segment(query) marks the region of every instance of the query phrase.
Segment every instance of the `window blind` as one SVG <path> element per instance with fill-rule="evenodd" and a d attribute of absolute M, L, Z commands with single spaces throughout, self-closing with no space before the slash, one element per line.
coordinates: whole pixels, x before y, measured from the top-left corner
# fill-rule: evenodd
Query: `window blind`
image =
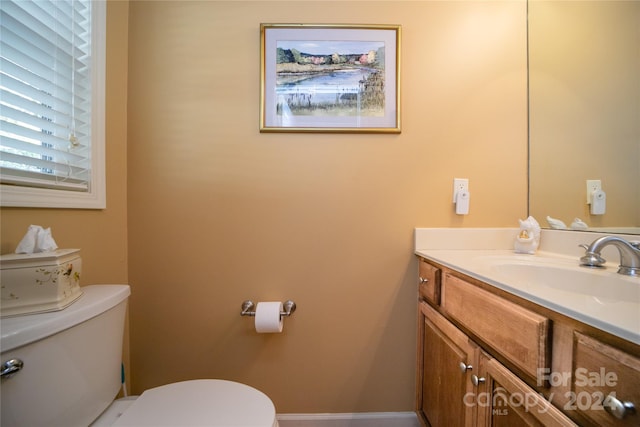
<path fill-rule="evenodd" d="M 91 191 L 91 143 L 92 73 L 91 0 L 42 0 L 38 1 L 2 0 L 0 8 L 0 182 L 4 184 L 85 192 Z"/>

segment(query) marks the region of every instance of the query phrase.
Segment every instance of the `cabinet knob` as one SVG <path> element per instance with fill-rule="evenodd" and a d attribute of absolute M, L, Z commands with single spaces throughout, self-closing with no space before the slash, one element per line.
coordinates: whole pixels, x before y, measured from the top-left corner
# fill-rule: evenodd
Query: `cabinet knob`
<path fill-rule="evenodd" d="M 621 401 L 614 396 L 615 395 L 610 394 L 604 399 L 603 404 L 606 411 L 615 417 L 619 419 L 623 419 L 627 415 L 632 415 L 636 413 L 635 407 L 632 402 Z"/>
<path fill-rule="evenodd" d="M 0 368 L 0 376 L 4 379 L 9 378 L 15 374 L 23 368 L 24 364 L 22 360 L 18 359 L 10 359 L 2 364 Z"/>
<path fill-rule="evenodd" d="M 474 386 L 478 386 L 480 384 L 485 382 L 487 380 L 483 377 L 479 377 L 475 374 L 471 376 L 471 380 Z"/>
<path fill-rule="evenodd" d="M 472 370 L 473 368 L 473 366 L 471 365 L 467 365 L 463 362 L 460 362 L 459 367 L 462 373 L 466 373 L 467 370 Z"/>
<path fill-rule="evenodd" d="M 419 283 L 421 284 L 425 284 L 429 282 L 429 279 L 427 278 L 419 277 Z"/>

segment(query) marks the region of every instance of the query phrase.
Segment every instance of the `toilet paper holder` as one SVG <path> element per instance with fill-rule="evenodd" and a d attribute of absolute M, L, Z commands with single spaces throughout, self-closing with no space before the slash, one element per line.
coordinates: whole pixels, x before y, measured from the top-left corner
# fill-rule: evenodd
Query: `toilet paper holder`
<path fill-rule="evenodd" d="M 291 316 L 296 309 L 296 304 L 293 300 L 288 300 L 283 303 L 283 309 L 280 313 L 280 317 L 287 317 Z M 240 314 L 242 316 L 255 316 L 256 312 L 255 311 L 255 305 L 251 300 L 247 300 L 242 303 L 242 310 Z"/>

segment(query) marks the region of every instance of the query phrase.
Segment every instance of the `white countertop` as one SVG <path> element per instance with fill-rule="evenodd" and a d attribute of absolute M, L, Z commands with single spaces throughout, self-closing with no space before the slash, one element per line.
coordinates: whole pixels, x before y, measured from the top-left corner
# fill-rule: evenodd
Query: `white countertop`
<path fill-rule="evenodd" d="M 416 229 L 416 254 L 552 310 L 637 344 L 640 344 L 640 278 L 617 275 L 618 258 L 610 257 L 605 270 L 590 270 L 578 266 L 579 258 L 584 251 L 572 241 L 568 243 L 563 238 L 563 246 L 558 251 L 540 250 L 534 255 L 516 254 L 512 248 L 513 238 L 517 233 L 516 229 L 478 229 L 440 229 Z M 509 264 L 532 264 L 555 267 L 588 275 L 598 282 L 607 283 L 601 288 L 597 287 L 594 292 L 585 292 L 580 283 L 573 283 L 559 290 L 531 277 L 515 278 L 512 282 L 494 268 L 496 259 L 500 262 L 507 260 Z M 571 235 L 569 239 L 589 243 L 599 236 L 592 233 L 584 235 Z M 547 230 L 547 249 L 555 249 L 549 246 L 559 236 L 551 230 Z M 611 285 L 613 278 L 615 285 Z"/>

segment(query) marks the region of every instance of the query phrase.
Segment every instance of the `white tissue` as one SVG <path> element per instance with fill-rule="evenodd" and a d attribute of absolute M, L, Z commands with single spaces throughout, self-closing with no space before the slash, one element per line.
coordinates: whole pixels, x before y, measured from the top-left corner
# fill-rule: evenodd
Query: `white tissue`
<path fill-rule="evenodd" d="M 14 253 L 23 254 L 34 253 L 35 249 L 37 238 L 38 229 L 43 227 L 32 225 L 30 225 L 27 232 L 18 245 Z"/>
<path fill-rule="evenodd" d="M 22 254 L 26 254 L 42 252 L 47 252 L 56 250 L 58 247 L 54 239 L 50 228 L 45 229 L 38 225 L 30 225 L 27 232 L 18 245 L 14 253 Z"/>
<path fill-rule="evenodd" d="M 44 252 L 53 251 L 57 249 L 58 247 L 52 235 L 51 228 L 43 229 L 38 231 L 36 242 L 36 246 L 35 251 L 38 252 Z"/>

